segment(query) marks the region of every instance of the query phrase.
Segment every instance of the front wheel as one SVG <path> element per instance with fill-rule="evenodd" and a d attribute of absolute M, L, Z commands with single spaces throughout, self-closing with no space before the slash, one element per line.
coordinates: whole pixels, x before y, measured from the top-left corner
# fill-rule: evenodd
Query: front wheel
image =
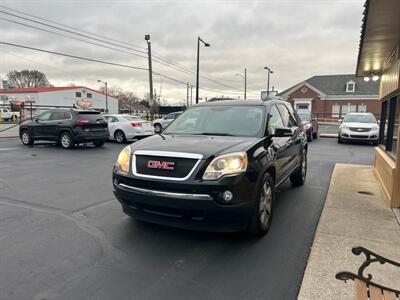
<path fill-rule="evenodd" d="M 114 135 L 114 137 L 117 143 L 124 143 L 126 141 L 126 137 L 123 131 L 119 130 L 117 130 Z"/>
<path fill-rule="evenodd" d="M 162 129 L 162 128 L 161 124 L 157 124 L 159 123 L 155 124 L 154 125 L 154 129 L 155 133 L 161 133 Z"/>
<path fill-rule="evenodd" d="M 339 144 L 343 144 L 343 141 L 341 137 L 340 136 L 339 134 L 338 138 L 338 142 Z"/>
<path fill-rule="evenodd" d="M 313 139 L 317 139 L 318 137 L 318 132 L 314 132 L 313 135 Z"/>
<path fill-rule="evenodd" d="M 313 138 L 313 134 L 311 133 L 307 135 L 307 140 L 308 142 L 312 142 Z"/>
<path fill-rule="evenodd" d="M 291 174 L 290 179 L 291 183 L 296 186 L 299 186 L 304 184 L 306 179 L 307 169 L 307 151 L 304 149 L 303 148 L 300 165 L 295 172 Z"/>
<path fill-rule="evenodd" d="M 29 146 L 27 145 L 32 145 L 34 144 L 34 140 L 28 130 L 23 130 L 21 134 L 21 140 L 24 145 Z"/>
<path fill-rule="evenodd" d="M 269 173 L 266 173 L 259 187 L 257 199 L 253 214 L 249 225 L 247 231 L 252 235 L 261 237 L 266 234 L 269 230 L 271 225 L 272 219 L 275 196 L 275 188 L 274 181 L 272 177 Z"/>

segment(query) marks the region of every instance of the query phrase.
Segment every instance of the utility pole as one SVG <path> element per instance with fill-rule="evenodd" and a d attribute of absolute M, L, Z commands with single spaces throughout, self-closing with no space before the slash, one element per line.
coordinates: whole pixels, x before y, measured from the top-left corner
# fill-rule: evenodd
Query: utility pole
<path fill-rule="evenodd" d="M 193 104 L 192 99 L 193 89 L 193 85 L 190 85 L 190 106 L 194 105 Z"/>
<path fill-rule="evenodd" d="M 145 35 L 145 39 L 147 42 L 148 61 L 149 75 L 149 80 L 150 98 L 149 103 L 150 107 L 150 111 L 151 115 L 152 116 L 154 112 L 154 105 L 153 90 L 153 86 L 152 67 L 152 63 L 151 48 L 150 35 L 148 34 Z"/>
<path fill-rule="evenodd" d="M 199 101 L 199 65 L 200 47 L 200 42 L 202 42 L 203 43 L 205 47 L 210 47 L 210 44 L 205 42 L 198 36 L 197 51 L 197 64 L 196 81 L 196 105 Z"/>
<path fill-rule="evenodd" d="M 244 91 L 244 100 L 248 99 L 247 98 L 247 94 L 246 96 L 247 90 L 247 68 L 245 68 L 244 78 L 245 82 Z"/>
<path fill-rule="evenodd" d="M 104 83 L 105 87 L 105 95 L 106 105 L 105 112 L 107 113 L 109 112 L 108 107 L 108 85 L 107 81 L 97 80 L 97 82 L 102 83 Z"/>
<path fill-rule="evenodd" d="M 186 88 L 187 95 L 185 96 L 187 96 L 186 99 L 186 108 L 189 108 L 189 83 L 187 83 Z"/>
<path fill-rule="evenodd" d="M 270 78 L 270 74 L 275 73 L 268 67 L 264 67 L 264 69 L 266 69 L 268 73 L 267 82 L 267 96 L 269 96 L 269 92 Z"/>

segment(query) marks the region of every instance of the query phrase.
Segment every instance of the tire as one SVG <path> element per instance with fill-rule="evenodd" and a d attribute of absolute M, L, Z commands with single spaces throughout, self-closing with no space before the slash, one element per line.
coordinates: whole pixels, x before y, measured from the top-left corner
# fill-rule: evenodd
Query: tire
<path fill-rule="evenodd" d="M 375 146 L 378 146 L 379 142 L 378 141 L 374 141 L 372 144 Z"/>
<path fill-rule="evenodd" d="M 126 142 L 126 137 L 123 131 L 119 130 L 117 130 L 114 134 L 114 138 L 117 143 L 122 143 Z"/>
<path fill-rule="evenodd" d="M 102 147 L 105 143 L 105 141 L 101 140 L 99 141 L 94 141 L 93 144 L 97 147 Z"/>
<path fill-rule="evenodd" d="M 343 144 L 343 141 L 341 137 L 340 136 L 339 134 L 338 138 L 338 142 L 339 144 Z"/>
<path fill-rule="evenodd" d="M 154 125 L 154 129 L 155 133 L 161 133 L 162 129 L 162 128 L 161 124 L 157 123 L 155 124 Z"/>
<path fill-rule="evenodd" d="M 257 199 L 256 203 L 247 231 L 251 235 L 261 237 L 265 235 L 269 230 L 271 226 L 272 219 L 275 199 L 275 185 L 274 181 L 272 177 L 269 173 L 266 173 L 263 178 L 258 189 L 257 195 Z"/>
<path fill-rule="evenodd" d="M 318 132 L 314 132 L 313 135 L 313 139 L 317 139 L 318 137 Z"/>
<path fill-rule="evenodd" d="M 60 134 L 59 142 L 58 140 L 60 146 L 64 149 L 72 149 L 74 146 L 74 142 L 71 134 L 70 133 L 65 131 Z"/>
<path fill-rule="evenodd" d="M 312 142 L 313 138 L 313 134 L 311 132 L 308 136 L 307 134 L 307 140 L 308 142 Z"/>
<path fill-rule="evenodd" d="M 300 186 L 304 184 L 306 179 L 307 169 L 307 153 L 306 149 L 303 149 L 300 165 L 290 176 L 290 179 L 291 183 L 295 186 Z"/>
<path fill-rule="evenodd" d="M 24 129 L 21 133 L 21 140 L 24 145 L 29 146 L 33 145 L 34 144 L 34 140 L 31 135 L 27 129 Z"/>

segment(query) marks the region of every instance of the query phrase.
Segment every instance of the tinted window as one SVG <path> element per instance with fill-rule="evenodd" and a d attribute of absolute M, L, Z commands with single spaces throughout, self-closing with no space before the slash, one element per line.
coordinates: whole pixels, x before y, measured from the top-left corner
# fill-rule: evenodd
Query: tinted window
<path fill-rule="evenodd" d="M 53 111 L 51 114 L 50 120 L 60 120 L 64 119 L 64 112 L 58 111 Z"/>
<path fill-rule="evenodd" d="M 259 136 L 263 126 L 264 107 L 260 106 L 208 106 L 194 107 L 188 110 L 173 122 L 164 132 L 166 134 L 187 134 L 210 135 L 221 135 L 244 136 Z"/>
<path fill-rule="evenodd" d="M 277 127 L 283 127 L 283 122 L 280 114 L 278 109 L 275 105 L 271 107 L 269 112 L 268 127 L 268 133 L 270 134 L 274 134 L 276 126 Z"/>
<path fill-rule="evenodd" d="M 89 120 L 92 121 L 103 120 L 102 115 L 100 113 L 96 112 L 79 112 L 78 114 L 78 118 L 83 119 Z"/>
<path fill-rule="evenodd" d="M 48 121 L 50 118 L 51 112 L 49 111 L 47 112 L 46 112 L 38 116 L 37 119 L 40 121 Z"/>
<path fill-rule="evenodd" d="M 289 127 L 293 127 L 297 126 L 296 122 L 294 118 L 289 112 L 286 106 L 282 104 L 280 104 L 279 103 L 278 108 L 281 114 L 282 119 L 284 126 Z"/>
<path fill-rule="evenodd" d="M 70 113 L 68 112 L 63 112 L 63 119 L 72 119 L 72 117 Z"/>

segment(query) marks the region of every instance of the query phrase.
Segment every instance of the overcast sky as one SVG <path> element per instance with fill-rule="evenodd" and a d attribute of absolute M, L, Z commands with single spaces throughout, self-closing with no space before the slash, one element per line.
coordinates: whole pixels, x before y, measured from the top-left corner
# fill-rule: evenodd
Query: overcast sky
<path fill-rule="evenodd" d="M 200 91 L 200 97 L 222 96 L 242 96 L 243 79 L 235 74 L 244 72 L 247 67 L 249 98 L 256 98 L 262 90 L 266 90 L 266 73 L 263 66 L 272 67 L 271 85 L 281 91 L 314 75 L 355 73 L 364 0 L 312 0 L 208 1 L 133 1 L 114 0 L 110 1 L 36 0 L 0 0 L 0 10 L 15 14 L 19 14 L 4 7 L 6 7 L 134 45 L 126 47 L 144 51 L 146 46 L 144 35 L 150 33 L 154 55 L 161 55 L 194 71 L 196 65 L 197 35 L 201 36 L 206 42 L 212 44 L 210 48 L 201 47 L 200 73 L 220 83 L 201 78 L 200 86 L 220 92 Z M 52 84 L 60 86 L 72 83 L 99 89 L 98 79 L 107 80 L 110 86 L 119 86 L 142 96 L 148 92 L 148 72 L 105 65 L 0 45 L 0 77 L 4 78 L 8 70 L 36 69 L 45 73 Z M 119 48 L 122 52 L 104 48 L 75 40 L 0 20 L 0 40 L 2 41 L 129 65 L 147 68 L 147 58 L 133 55 L 131 50 Z M 173 103 L 186 98 L 186 86 L 154 75 L 154 88 L 161 93 L 164 103 Z M 195 73 L 186 74 L 153 61 L 154 71 L 195 85 Z M 44 28 L 43 26 L 0 13 L 0 17 Z M 46 28 L 61 34 L 57 29 Z M 107 47 L 116 47 L 108 43 Z M 64 31 L 65 35 L 74 36 Z"/>

